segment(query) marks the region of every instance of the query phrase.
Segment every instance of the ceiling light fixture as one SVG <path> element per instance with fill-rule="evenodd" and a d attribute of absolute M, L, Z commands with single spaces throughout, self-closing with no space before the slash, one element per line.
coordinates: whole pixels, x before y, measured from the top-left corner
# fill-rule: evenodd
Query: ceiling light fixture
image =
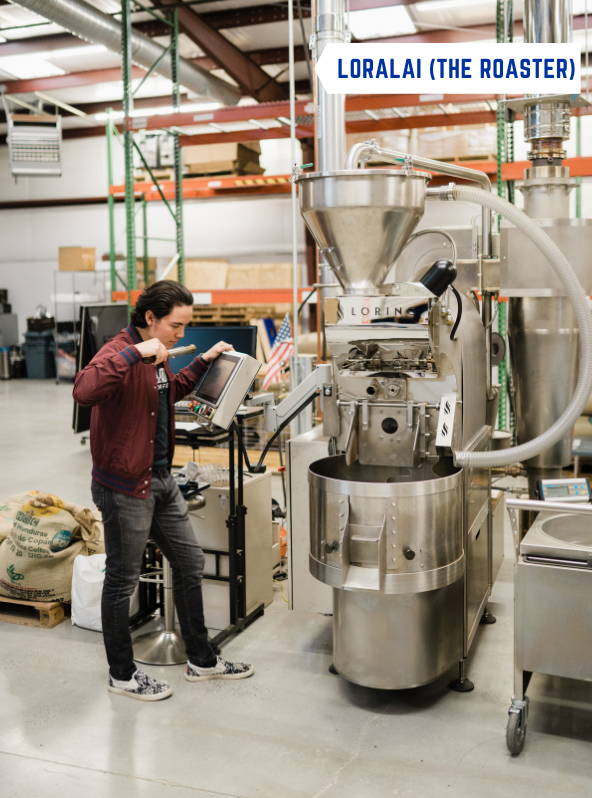
<path fill-rule="evenodd" d="M 176 110 L 171 106 L 162 106 L 158 107 L 134 108 L 130 115 L 133 118 L 140 118 L 156 116 L 164 116 L 174 114 Z M 222 107 L 220 103 L 211 102 L 209 103 L 191 103 L 183 105 L 179 108 L 179 113 L 189 113 L 209 111 L 215 110 Z M 93 115 L 97 121 L 106 121 L 110 118 L 114 121 L 122 120 L 124 116 L 123 111 L 119 110 L 114 110 L 110 112 L 100 112 Z"/>
<path fill-rule="evenodd" d="M 28 55 L 8 56 L 0 57 L 0 70 L 15 79 L 26 79 L 55 76 L 66 74 L 64 70 L 57 66 L 33 54 Z"/>
<path fill-rule="evenodd" d="M 415 33 L 417 29 L 404 6 L 393 6 L 349 12 L 349 27 L 352 33 L 357 39 L 362 40 Z"/>

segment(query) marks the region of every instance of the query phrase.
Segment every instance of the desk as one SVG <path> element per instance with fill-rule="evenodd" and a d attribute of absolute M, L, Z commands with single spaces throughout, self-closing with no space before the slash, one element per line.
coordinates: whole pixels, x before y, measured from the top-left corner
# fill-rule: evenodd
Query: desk
<path fill-rule="evenodd" d="M 183 467 L 187 462 L 194 461 L 207 465 L 213 465 L 227 467 L 228 463 L 228 450 L 225 448 L 201 445 L 198 447 L 177 444 L 174 454 L 173 463 L 173 467 Z M 276 473 L 281 465 L 278 451 L 270 451 L 266 457 L 265 463 L 269 470 Z M 250 462 L 257 462 L 260 455 L 260 451 L 249 449 L 247 451 Z"/>
<path fill-rule="evenodd" d="M 173 467 L 183 467 L 187 462 L 194 461 L 202 464 L 222 466 L 226 467 L 228 463 L 228 449 L 217 444 L 227 443 L 229 439 L 229 432 L 221 429 L 212 434 L 211 432 L 201 435 L 199 429 L 189 432 L 182 428 L 178 428 L 176 434 Z M 270 471 L 277 472 L 282 465 L 278 451 L 269 451 L 264 462 Z M 238 411 L 243 419 L 262 415 L 262 409 L 258 408 L 249 408 L 246 412 Z M 258 460 L 262 451 L 250 448 L 245 451 L 250 462 L 255 464 Z M 177 416 L 177 420 L 186 423 L 194 418 L 191 414 Z"/>

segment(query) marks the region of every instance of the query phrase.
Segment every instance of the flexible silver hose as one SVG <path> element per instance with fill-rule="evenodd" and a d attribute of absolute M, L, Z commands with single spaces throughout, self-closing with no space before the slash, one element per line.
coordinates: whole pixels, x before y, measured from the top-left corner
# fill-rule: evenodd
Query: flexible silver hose
<path fill-rule="evenodd" d="M 492 193 L 468 187 L 443 188 L 443 197 L 485 205 L 490 209 L 501 214 L 531 239 L 535 245 L 548 261 L 563 284 L 574 309 L 580 332 L 580 371 L 574 394 L 569 404 L 560 417 L 544 433 L 521 445 L 500 451 L 483 452 L 460 451 L 453 454 L 456 464 L 471 467 L 482 467 L 501 466 L 532 458 L 567 435 L 583 411 L 592 390 L 592 317 L 586 295 L 573 269 L 561 251 L 545 232 L 529 217 L 510 203 Z"/>

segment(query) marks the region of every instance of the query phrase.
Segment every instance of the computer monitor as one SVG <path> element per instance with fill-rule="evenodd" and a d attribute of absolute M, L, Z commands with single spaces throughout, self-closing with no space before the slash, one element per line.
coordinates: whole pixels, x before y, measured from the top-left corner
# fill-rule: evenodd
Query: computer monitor
<path fill-rule="evenodd" d="M 83 305 L 80 309 L 80 339 L 77 351 L 77 357 L 76 368 L 77 372 L 84 368 L 101 348 L 106 343 L 128 324 L 128 304 L 96 304 L 94 305 Z M 91 407 L 80 405 L 74 400 L 73 421 L 73 430 L 77 433 L 89 431 Z"/>
<path fill-rule="evenodd" d="M 205 352 L 218 342 L 222 340 L 232 345 L 236 351 L 246 354 L 252 357 L 256 357 L 257 333 L 257 326 L 219 326 L 213 327 L 191 326 L 186 328 L 185 337 L 175 346 L 195 345 L 198 353 Z M 191 354 L 170 359 L 169 363 L 172 371 L 176 373 L 191 363 L 196 354 Z"/>

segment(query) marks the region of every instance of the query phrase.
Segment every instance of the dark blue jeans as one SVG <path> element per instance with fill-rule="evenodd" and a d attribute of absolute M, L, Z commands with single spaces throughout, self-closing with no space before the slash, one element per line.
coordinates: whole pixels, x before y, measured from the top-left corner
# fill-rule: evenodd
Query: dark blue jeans
<path fill-rule="evenodd" d="M 204 556 L 190 522 L 186 504 L 173 477 L 168 472 L 152 478 L 151 493 L 148 499 L 140 499 L 116 492 L 93 481 L 91 486 L 93 499 L 102 514 L 105 533 L 106 568 L 102 599 L 102 621 L 104 642 L 111 675 L 114 679 L 127 680 L 131 678 L 135 670 L 131 637 L 129 629 L 129 601 L 138 583 L 144 550 L 149 537 L 153 539 L 171 564 L 173 573 L 173 592 L 180 628 L 186 647 L 188 658 L 194 664 L 208 666 L 215 664 L 216 656 L 209 642 L 204 621 L 201 583 L 204 564 Z"/>

